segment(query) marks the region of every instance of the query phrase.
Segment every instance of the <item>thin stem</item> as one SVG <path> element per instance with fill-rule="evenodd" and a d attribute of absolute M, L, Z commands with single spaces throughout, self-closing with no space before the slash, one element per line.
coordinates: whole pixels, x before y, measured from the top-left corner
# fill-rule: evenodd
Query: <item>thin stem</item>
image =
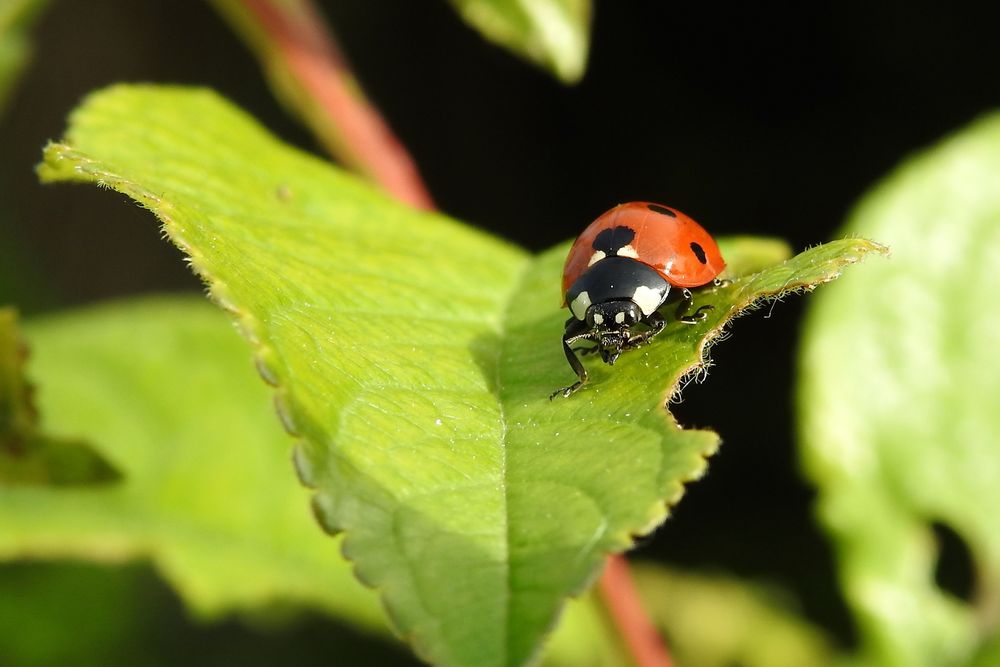
<path fill-rule="evenodd" d="M 258 34 L 258 39 L 250 39 L 267 66 L 271 79 L 283 93 L 287 102 L 300 113 L 332 154 L 349 166 L 369 176 L 397 198 L 416 207 L 432 210 L 434 204 L 412 158 L 373 105 L 365 99 L 357 82 L 330 32 L 311 1 L 242 0 L 242 5 L 254 20 L 255 25 L 241 25 L 244 29 Z"/>
<path fill-rule="evenodd" d="M 623 555 L 613 555 L 608 558 L 604 572 L 599 582 L 599 589 L 609 612 L 625 644 L 637 667 L 672 667 L 672 661 L 666 645 L 644 610 L 636 588 L 630 575 L 627 561 Z"/>

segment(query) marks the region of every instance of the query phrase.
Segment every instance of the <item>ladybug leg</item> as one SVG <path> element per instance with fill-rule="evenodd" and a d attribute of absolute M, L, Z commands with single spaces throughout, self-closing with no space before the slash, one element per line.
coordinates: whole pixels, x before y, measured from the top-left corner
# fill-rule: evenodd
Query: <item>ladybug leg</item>
<path fill-rule="evenodd" d="M 650 329 L 635 335 L 631 335 L 623 347 L 623 350 L 636 348 L 646 343 L 663 330 L 666 324 L 665 318 L 658 312 L 654 312 L 644 319 L 644 323 L 648 325 Z"/>
<path fill-rule="evenodd" d="M 589 378 L 587 372 L 577 355 L 570 345 L 579 340 L 592 340 L 593 333 L 588 330 L 586 322 L 571 317 L 567 322 L 563 338 L 563 348 L 566 358 L 579 380 L 573 384 L 555 391 L 549 396 L 550 400 L 561 394 L 567 398 L 585 384 Z"/>
<path fill-rule="evenodd" d="M 707 313 L 703 311 L 713 310 L 714 306 L 706 304 L 701 306 L 691 315 L 686 314 L 693 305 L 693 296 L 690 290 L 686 289 L 682 289 L 682 299 L 678 305 L 675 316 L 678 321 L 685 324 L 695 324 L 702 321 L 707 317 Z"/>

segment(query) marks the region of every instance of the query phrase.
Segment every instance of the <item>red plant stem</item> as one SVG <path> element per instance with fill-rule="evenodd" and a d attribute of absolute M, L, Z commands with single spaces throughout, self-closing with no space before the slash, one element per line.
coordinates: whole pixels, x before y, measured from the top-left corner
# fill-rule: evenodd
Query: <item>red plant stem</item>
<path fill-rule="evenodd" d="M 672 667 L 672 662 L 666 644 L 653 625 L 642 606 L 638 593 L 630 574 L 626 558 L 621 554 L 609 556 L 605 570 L 599 582 L 599 588 L 607 608 L 628 650 L 638 667 Z"/>
<path fill-rule="evenodd" d="M 354 89 L 354 77 L 310 0 L 300 0 L 299 12 L 295 14 L 275 6 L 272 0 L 242 0 L 245 6 L 254 13 L 261 26 L 273 39 L 291 72 L 310 97 L 329 117 L 332 126 L 340 128 L 345 146 L 341 146 L 341 158 L 372 177 L 396 198 L 419 208 L 434 209 L 434 204 L 414 161 L 383 120 L 375 107 L 367 103 Z M 609 556 L 599 587 L 606 606 L 637 667 L 673 667 L 666 646 L 641 605 L 624 555 Z"/>
<path fill-rule="evenodd" d="M 361 96 L 348 66 L 311 1 L 302 0 L 292 9 L 281 6 L 273 0 L 243 0 L 245 7 L 254 14 L 260 26 L 273 40 L 291 74 L 309 97 L 329 118 L 332 126 L 340 129 L 343 138 L 340 157 L 351 166 L 369 175 L 386 190 L 398 199 L 419 208 L 434 209 L 434 204 L 412 158 L 374 107 Z"/>

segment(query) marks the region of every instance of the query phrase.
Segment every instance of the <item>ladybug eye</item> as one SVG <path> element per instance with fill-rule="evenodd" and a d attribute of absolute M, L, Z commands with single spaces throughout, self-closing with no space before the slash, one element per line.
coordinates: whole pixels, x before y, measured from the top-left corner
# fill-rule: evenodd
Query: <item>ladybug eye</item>
<path fill-rule="evenodd" d="M 702 265 L 707 264 L 707 259 L 706 254 L 702 246 L 696 242 L 691 242 L 690 247 L 697 259 Z"/>

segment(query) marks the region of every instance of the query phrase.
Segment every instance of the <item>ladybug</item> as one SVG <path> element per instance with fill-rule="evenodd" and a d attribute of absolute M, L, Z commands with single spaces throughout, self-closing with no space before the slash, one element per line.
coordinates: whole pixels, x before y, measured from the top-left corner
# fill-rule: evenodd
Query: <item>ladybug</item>
<path fill-rule="evenodd" d="M 577 341 L 593 341 L 596 346 L 580 350 L 580 354 L 599 353 L 605 363 L 613 365 L 622 352 L 640 346 L 662 331 L 667 321 L 658 310 L 678 292 L 681 300 L 676 315 L 679 321 L 691 324 L 701 321 L 712 306 L 703 304 L 693 315 L 685 315 L 692 305 L 690 289 L 714 282 L 726 266 L 713 237 L 690 217 L 673 208 L 649 202 L 631 202 L 616 206 L 599 217 L 582 232 L 569 251 L 562 277 L 563 305 L 569 307 L 572 316 L 567 320 L 562 340 L 566 358 L 580 380 L 553 393 L 549 399 L 561 394 L 567 398 L 587 382 L 588 374 L 577 354 L 570 346 Z M 645 325 L 639 332 L 631 331 L 636 325 Z"/>

